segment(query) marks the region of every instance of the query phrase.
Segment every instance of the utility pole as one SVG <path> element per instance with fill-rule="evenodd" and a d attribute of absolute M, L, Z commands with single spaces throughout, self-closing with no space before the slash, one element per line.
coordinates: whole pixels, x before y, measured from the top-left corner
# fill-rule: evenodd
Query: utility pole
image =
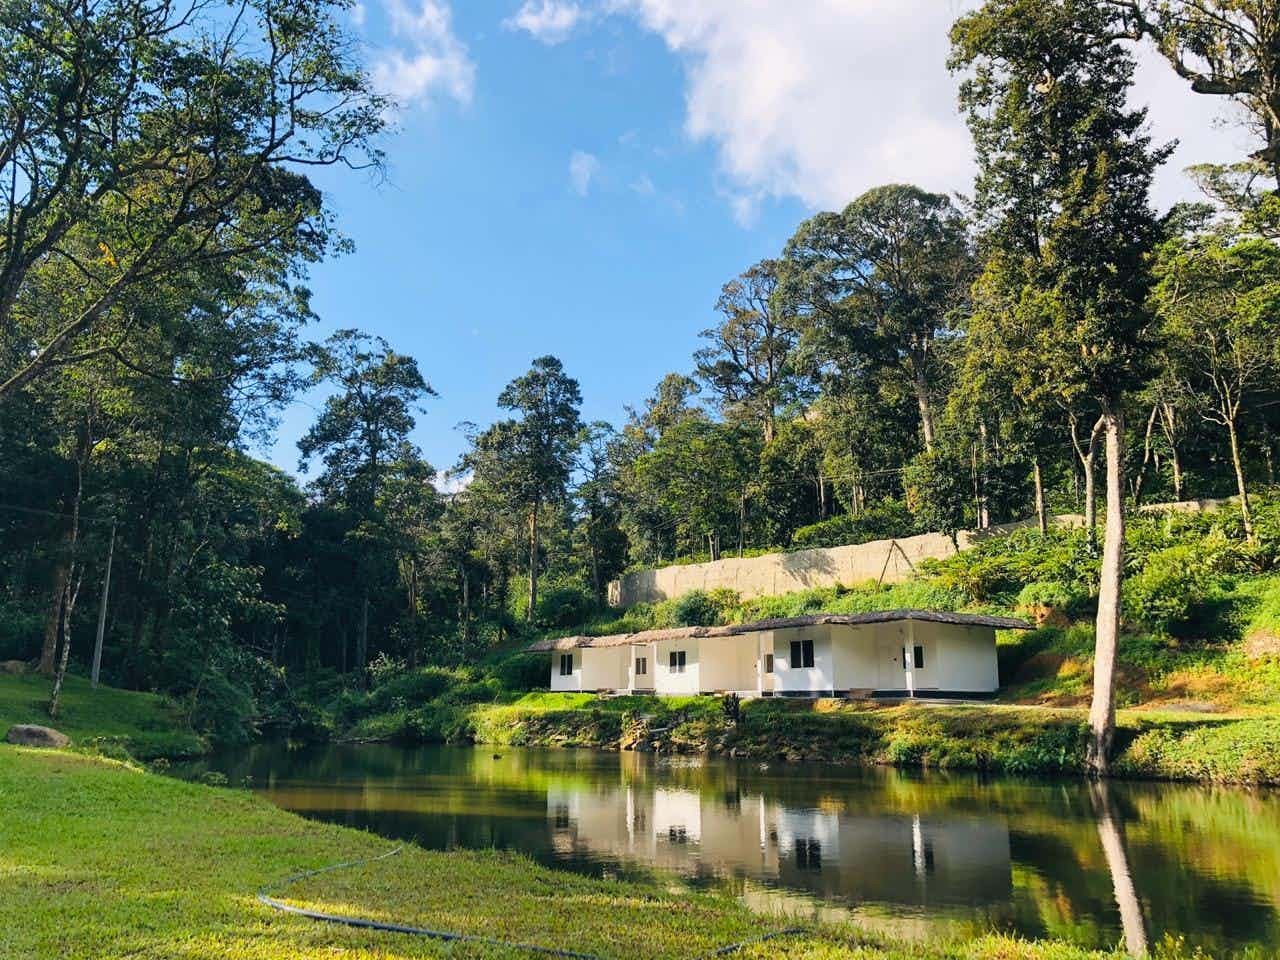
<path fill-rule="evenodd" d="M 105 624 L 113 558 L 114 546 L 116 535 L 116 524 L 113 520 L 111 531 L 98 619 L 95 645 L 92 663 L 91 678 L 91 686 L 96 689 L 99 684 L 99 678 L 104 639 Z"/>

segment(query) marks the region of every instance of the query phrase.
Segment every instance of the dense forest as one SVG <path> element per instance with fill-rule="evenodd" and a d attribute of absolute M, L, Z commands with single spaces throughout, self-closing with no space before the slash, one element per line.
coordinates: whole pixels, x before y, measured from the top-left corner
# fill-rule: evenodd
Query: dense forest
<path fill-rule="evenodd" d="M 162 3 L 107 0 L 83 10 L 44 0 L 39 18 L 1 12 L 0 239 L 0 659 L 30 659 L 45 673 L 98 670 L 112 684 L 173 694 L 198 728 L 228 740 L 248 736 L 304 684 L 364 685 L 372 669 L 464 662 L 535 630 L 583 623 L 603 604 L 607 581 L 629 567 L 959 529 L 1066 511 L 1082 512 L 1108 555 L 1099 587 L 1099 644 L 1116 602 L 1124 509 L 1148 501 L 1239 495 L 1246 535 L 1252 538 L 1249 493 L 1273 482 L 1280 402 L 1280 30 L 1266 4 L 991 0 L 953 25 L 951 64 L 978 158 L 978 178 L 963 198 L 890 183 L 800 223 L 782 249 L 709 292 L 703 347 L 614 424 L 582 421 L 580 384 L 555 356 L 538 357 L 497 396 L 503 419 L 472 428 L 460 463 L 430 465 L 411 439 L 432 373 L 376 335 L 349 328 L 312 343 L 307 272 L 349 246 L 307 171 L 316 166 L 379 168 L 386 113 L 338 23 L 342 3 L 247 3 L 233 25 Z M 1205 202 L 1155 210 L 1150 183 L 1169 154 L 1129 99 L 1137 43 L 1153 43 L 1194 94 L 1234 98 L 1259 142 L 1232 166 L 1194 168 Z M 255 457 L 283 407 L 314 386 L 325 397 L 297 450 L 308 484 Z"/>

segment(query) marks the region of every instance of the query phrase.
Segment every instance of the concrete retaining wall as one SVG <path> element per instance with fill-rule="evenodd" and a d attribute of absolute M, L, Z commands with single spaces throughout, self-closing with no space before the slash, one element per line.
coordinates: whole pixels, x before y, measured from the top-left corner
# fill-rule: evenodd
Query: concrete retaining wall
<path fill-rule="evenodd" d="M 945 534 L 929 533 L 895 540 L 879 540 L 857 545 L 769 554 L 750 558 L 729 558 L 711 562 L 666 567 L 629 573 L 609 584 L 609 604 L 623 608 L 639 602 L 653 602 L 677 597 L 693 590 L 733 589 L 744 599 L 840 584 L 849 585 L 882 578 L 887 584 L 908 580 L 919 562 L 926 559 L 942 559 L 956 554 L 956 545 Z M 1035 524 L 1034 519 L 995 526 L 982 531 L 962 531 L 956 536 L 961 550 L 981 540 Z M 1054 518 L 1055 523 L 1079 525 L 1084 519 L 1078 515 L 1063 515 Z"/>
<path fill-rule="evenodd" d="M 638 602 L 653 602 L 673 598 L 694 590 L 733 589 L 744 599 L 840 584 L 850 585 L 882 577 L 887 584 L 909 580 L 915 565 L 926 559 L 942 559 L 954 555 L 957 549 L 947 535 L 930 533 L 896 540 L 880 540 L 857 545 L 769 554 L 751 558 L 729 558 L 707 563 L 679 565 L 630 573 L 608 584 L 609 605 L 624 608 Z M 1232 504 L 1237 498 L 1211 499 L 1142 505 L 1139 509 L 1144 512 L 1201 512 Z M 962 531 L 956 536 L 961 549 L 966 549 L 982 539 L 1035 525 L 1034 519 L 993 526 L 983 531 Z M 1064 514 L 1053 517 L 1055 525 L 1083 526 L 1083 514 Z"/>

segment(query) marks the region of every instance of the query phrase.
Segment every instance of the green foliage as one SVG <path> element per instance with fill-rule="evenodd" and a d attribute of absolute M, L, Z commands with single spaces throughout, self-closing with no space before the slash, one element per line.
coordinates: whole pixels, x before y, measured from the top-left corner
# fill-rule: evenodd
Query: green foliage
<path fill-rule="evenodd" d="M 1207 555 L 1200 545 L 1183 544 L 1154 551 L 1147 556 L 1139 572 L 1125 580 L 1123 598 L 1125 613 L 1137 622 L 1151 630 L 1167 632 L 1186 628 L 1197 610 L 1207 601 L 1220 582 L 1217 576 L 1212 555 Z"/>
<path fill-rule="evenodd" d="M 850 544 L 859 544 L 877 540 L 909 537 L 927 531 L 902 501 L 890 499 L 873 505 L 858 515 L 843 514 L 799 528 L 794 534 L 791 544 L 795 549 L 840 546 Z"/>
<path fill-rule="evenodd" d="M 1066 612 L 1077 606 L 1081 598 L 1079 594 L 1075 592 L 1066 584 L 1050 581 L 1038 581 L 1027 584 L 1019 592 L 1017 598 L 1017 606 L 1024 609 L 1032 607 L 1045 607 Z"/>
<path fill-rule="evenodd" d="M 676 599 L 671 614 L 676 626 L 711 626 L 720 622 L 728 604 L 736 603 L 738 597 L 731 591 L 714 591 L 709 593 L 701 590 L 693 590 Z"/>
<path fill-rule="evenodd" d="M 937 449 L 920 453 L 905 471 L 903 477 L 909 508 L 921 529 L 944 533 L 954 539 L 959 530 L 973 526 L 973 492 L 972 481 L 955 450 Z"/>
<path fill-rule="evenodd" d="M 27 660 L 34 658 L 39 653 L 45 616 L 44 612 L 19 605 L 6 598 L 0 601 L 0 660 L 16 659 Z"/>
<path fill-rule="evenodd" d="M 578 625 L 586 622 L 597 608 L 596 599 L 586 587 L 574 584 L 558 584 L 543 589 L 539 595 L 536 621 L 539 626 L 550 628 L 564 628 Z"/>
<path fill-rule="evenodd" d="M 1271 718 L 1226 722 L 1209 722 L 1188 727 L 1158 726 L 1136 735 L 1118 761 L 1116 768 L 1121 775 L 1226 782 L 1280 783 L 1280 723 Z"/>

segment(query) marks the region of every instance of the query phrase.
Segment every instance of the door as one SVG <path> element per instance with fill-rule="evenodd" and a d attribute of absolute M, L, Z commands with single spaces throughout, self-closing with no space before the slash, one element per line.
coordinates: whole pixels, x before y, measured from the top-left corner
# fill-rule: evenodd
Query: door
<path fill-rule="evenodd" d="M 908 689 L 906 672 L 904 668 L 903 652 L 906 641 L 906 630 L 902 624 L 890 624 L 878 631 L 876 643 L 877 674 L 876 689 L 884 691 L 902 691 Z"/>

